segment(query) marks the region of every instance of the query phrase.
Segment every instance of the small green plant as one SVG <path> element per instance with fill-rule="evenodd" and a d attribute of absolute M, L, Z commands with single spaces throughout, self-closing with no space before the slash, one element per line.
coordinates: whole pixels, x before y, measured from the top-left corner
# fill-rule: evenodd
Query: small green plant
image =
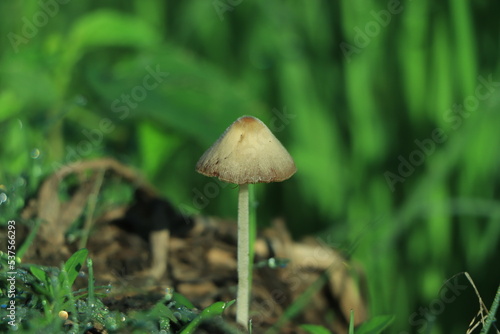
<path fill-rule="evenodd" d="M 16 259 L 17 267 L 14 272 L 10 271 L 3 253 L 0 262 L 0 280 L 5 283 L 8 277 L 15 280 L 15 293 L 1 294 L 0 305 L 7 305 L 15 303 L 15 320 L 7 326 L 0 326 L 0 330 L 6 331 L 10 329 L 23 330 L 28 333 L 32 330 L 43 328 L 48 331 L 56 331 L 64 322 L 59 315 L 61 311 L 76 314 L 75 301 L 83 296 L 76 297 L 72 289 L 74 283 L 83 265 L 88 254 L 87 249 L 81 249 L 73 254 L 60 268 L 45 267 L 37 265 L 22 265 L 20 259 Z M 0 317 L 6 311 L 3 307 L 0 311 Z"/>
<path fill-rule="evenodd" d="M 194 306 L 188 299 L 170 289 L 165 292 L 165 297 L 157 302 L 148 310 L 123 313 L 116 311 L 110 311 L 100 298 L 104 295 L 97 291 L 110 286 L 94 286 L 94 277 L 93 262 L 88 256 L 88 249 L 81 249 L 73 254 L 60 268 L 48 267 L 36 265 L 21 265 L 19 259 L 16 277 L 16 323 L 14 327 L 6 323 L 0 324 L 0 332 L 14 331 L 25 334 L 44 332 L 53 333 L 78 333 L 96 328 L 104 328 L 111 333 L 126 329 L 136 330 L 140 332 L 156 332 L 160 330 L 170 334 L 178 333 L 185 334 L 194 333 L 197 328 L 205 322 L 214 320 L 221 315 L 224 310 L 235 302 L 217 302 L 200 312 Z M 88 265 L 88 288 L 73 291 L 74 284 L 84 264 Z M 9 304 L 8 293 L 4 294 L 5 288 L 0 286 L 2 293 L 0 297 L 0 318 L 4 319 L 8 313 L 5 305 Z M 8 275 L 7 257 L 2 253 L 0 257 L 0 276 L 1 282 L 6 282 Z M 234 333 L 234 328 L 228 328 Z"/>
<path fill-rule="evenodd" d="M 66 310 L 70 310 L 75 312 L 75 298 L 72 289 L 72 287 L 79 273 L 83 266 L 88 255 L 88 249 L 80 249 L 69 258 L 58 273 L 54 268 L 45 268 L 35 265 L 30 265 L 29 270 L 36 279 L 32 284 L 34 291 L 39 292 L 33 297 L 37 298 L 43 309 L 47 323 L 51 323 L 58 318 L 58 312 Z"/>

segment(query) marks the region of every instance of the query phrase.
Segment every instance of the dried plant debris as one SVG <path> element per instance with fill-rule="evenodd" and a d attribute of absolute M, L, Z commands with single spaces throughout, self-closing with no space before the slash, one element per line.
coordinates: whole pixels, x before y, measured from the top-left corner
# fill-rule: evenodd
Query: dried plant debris
<path fill-rule="evenodd" d="M 92 211 L 90 229 L 86 246 L 94 264 L 94 274 L 99 285 L 112 284 L 113 290 L 106 302 L 111 307 L 125 310 L 133 298 L 171 288 L 185 296 L 200 310 L 218 301 L 228 301 L 235 298 L 237 281 L 236 264 L 237 226 L 235 222 L 204 216 L 184 217 L 134 170 L 111 158 L 78 162 L 65 166 L 48 177 L 41 186 L 36 198 L 32 199 L 22 213 L 24 219 L 42 220 L 36 239 L 26 256 L 27 261 L 48 265 L 58 265 L 79 247 L 78 240 L 68 240 L 67 232 L 71 225 L 84 214 L 88 214 L 88 205 L 102 188 L 97 182 L 105 182 L 112 177 L 134 188 L 133 200 L 125 205 L 110 207 L 97 213 Z M 277 220 L 259 235 L 255 245 L 255 263 L 250 316 L 254 325 L 254 332 L 260 332 L 282 320 L 281 332 L 300 332 L 296 326 L 305 323 L 321 325 L 337 333 L 346 333 L 350 310 L 355 310 L 357 325 L 368 318 L 366 303 L 359 287 L 363 281 L 363 272 L 350 263 L 337 251 L 315 239 L 296 242 L 292 240 L 283 221 Z M 284 312 L 300 298 L 305 301 L 301 311 L 291 319 L 284 319 Z M 71 192 L 61 195 L 61 188 L 69 177 L 77 180 Z M 227 310 L 227 322 L 234 318 L 234 307 Z M 315 287 L 314 293 L 304 299 L 311 287 Z"/>
<path fill-rule="evenodd" d="M 500 298 L 500 285 L 495 298 L 496 300 L 496 307 L 495 304 L 495 300 L 490 312 L 484 303 L 471 277 L 468 272 L 464 272 L 454 276 L 450 280 L 454 278 L 459 275 L 464 274 L 470 283 L 473 288 L 475 293 L 478 298 L 479 306 L 478 312 L 470 322 L 469 327 L 466 334 L 472 334 L 480 326 L 484 329 L 480 332 L 488 333 L 489 328 L 493 324 L 495 316 L 496 309 L 499 303 L 498 299 Z M 494 326 L 494 332 L 500 334 L 499 329 Z"/>
<path fill-rule="evenodd" d="M 77 218 L 81 216 L 91 196 L 98 196 L 93 193 L 98 174 L 104 172 L 115 174 L 125 181 L 139 188 L 144 192 L 153 195 L 156 191 L 141 178 L 137 172 L 113 159 L 106 158 L 97 160 L 83 161 L 65 165 L 48 177 L 40 186 L 37 197 L 31 200 L 21 214 L 22 219 L 38 219 L 42 221 L 35 243 L 35 248 L 43 248 L 44 253 L 56 256 L 60 254 L 69 256 L 65 234 L 69 227 Z M 77 182 L 70 194 L 66 194 L 69 199 L 63 200 L 60 195 L 61 183 L 71 177 L 77 178 Z"/>

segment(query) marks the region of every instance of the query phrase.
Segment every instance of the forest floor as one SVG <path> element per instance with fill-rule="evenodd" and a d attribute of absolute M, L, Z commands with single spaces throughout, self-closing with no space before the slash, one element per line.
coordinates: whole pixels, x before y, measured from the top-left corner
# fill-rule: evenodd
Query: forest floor
<path fill-rule="evenodd" d="M 136 172 L 111 158 L 77 163 L 57 171 L 42 184 L 36 197 L 31 200 L 22 213 L 24 220 L 43 220 L 31 246 L 22 262 L 57 267 L 81 247 L 81 238 L 87 238 L 85 245 L 92 260 L 95 286 L 108 286 L 101 300 L 108 309 L 128 315 L 153 308 L 158 303 L 169 304 L 165 296 L 174 292 L 184 296 L 194 307 L 191 311 L 196 314 L 218 301 L 228 302 L 235 299 L 237 282 L 236 237 L 236 223 L 215 217 L 183 216 L 151 186 L 145 183 Z M 346 333 L 351 310 L 356 314 L 355 323 L 359 324 L 367 318 L 366 302 L 358 287 L 363 280 L 361 271 L 351 264 L 337 251 L 315 238 L 310 237 L 300 241 L 292 240 L 283 220 L 276 219 L 267 230 L 259 231 L 256 242 L 250 314 L 254 333 L 309 333 L 300 327 L 305 324 L 320 325 L 335 333 Z M 101 210 L 98 217 L 85 218 L 97 199 L 96 191 L 107 179 L 116 177 L 135 188 L 134 199 L 125 205 Z M 234 304 L 216 321 L 208 321 L 197 329 L 196 333 L 228 333 L 228 327 L 236 328 Z M 68 237 L 67 230 L 76 219 L 84 221 L 78 238 Z M 87 268 L 83 268 L 75 283 L 75 289 L 88 287 Z M 61 184 L 69 177 L 77 177 L 71 189 L 61 196 Z M 108 333 L 104 325 L 96 323 L 88 333 Z M 30 229 L 26 228 L 21 234 L 28 235 Z"/>

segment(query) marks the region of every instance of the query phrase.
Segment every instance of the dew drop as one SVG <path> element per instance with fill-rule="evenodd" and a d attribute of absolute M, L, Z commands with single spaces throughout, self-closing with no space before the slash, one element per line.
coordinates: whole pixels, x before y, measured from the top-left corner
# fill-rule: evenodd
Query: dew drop
<path fill-rule="evenodd" d="M 17 187 L 24 187 L 26 184 L 26 179 L 22 177 L 18 177 L 20 178 L 17 178 L 16 182 L 15 182 Z"/>
<path fill-rule="evenodd" d="M 174 290 L 173 288 L 166 288 L 165 291 L 165 299 L 166 301 L 170 301 L 171 300 L 173 296 Z"/>
<path fill-rule="evenodd" d="M 0 205 L 8 200 L 8 196 L 4 193 L 0 193 Z"/>
<path fill-rule="evenodd" d="M 63 320 L 67 320 L 69 316 L 67 311 L 63 310 L 61 310 L 58 314 L 59 318 L 61 318 Z"/>
<path fill-rule="evenodd" d="M 38 148 L 34 148 L 30 153 L 30 157 L 33 159 L 38 159 L 40 157 L 40 153 L 41 153 L 39 149 Z"/>

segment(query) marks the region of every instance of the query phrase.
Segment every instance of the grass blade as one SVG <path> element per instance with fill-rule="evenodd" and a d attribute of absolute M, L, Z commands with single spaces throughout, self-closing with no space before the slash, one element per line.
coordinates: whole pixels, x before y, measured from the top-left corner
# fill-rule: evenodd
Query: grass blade
<path fill-rule="evenodd" d="M 500 301 L 500 286 L 499 284 L 494 300 L 490 309 L 490 311 L 483 328 L 481 332 L 481 334 L 487 334 L 492 324 L 496 319 L 496 317 L 495 317 Z"/>
<path fill-rule="evenodd" d="M 82 267 L 88 254 L 88 250 L 86 249 L 80 249 L 71 256 L 66 262 L 64 266 L 64 270 L 67 272 L 68 280 L 68 286 L 72 286 Z"/>

